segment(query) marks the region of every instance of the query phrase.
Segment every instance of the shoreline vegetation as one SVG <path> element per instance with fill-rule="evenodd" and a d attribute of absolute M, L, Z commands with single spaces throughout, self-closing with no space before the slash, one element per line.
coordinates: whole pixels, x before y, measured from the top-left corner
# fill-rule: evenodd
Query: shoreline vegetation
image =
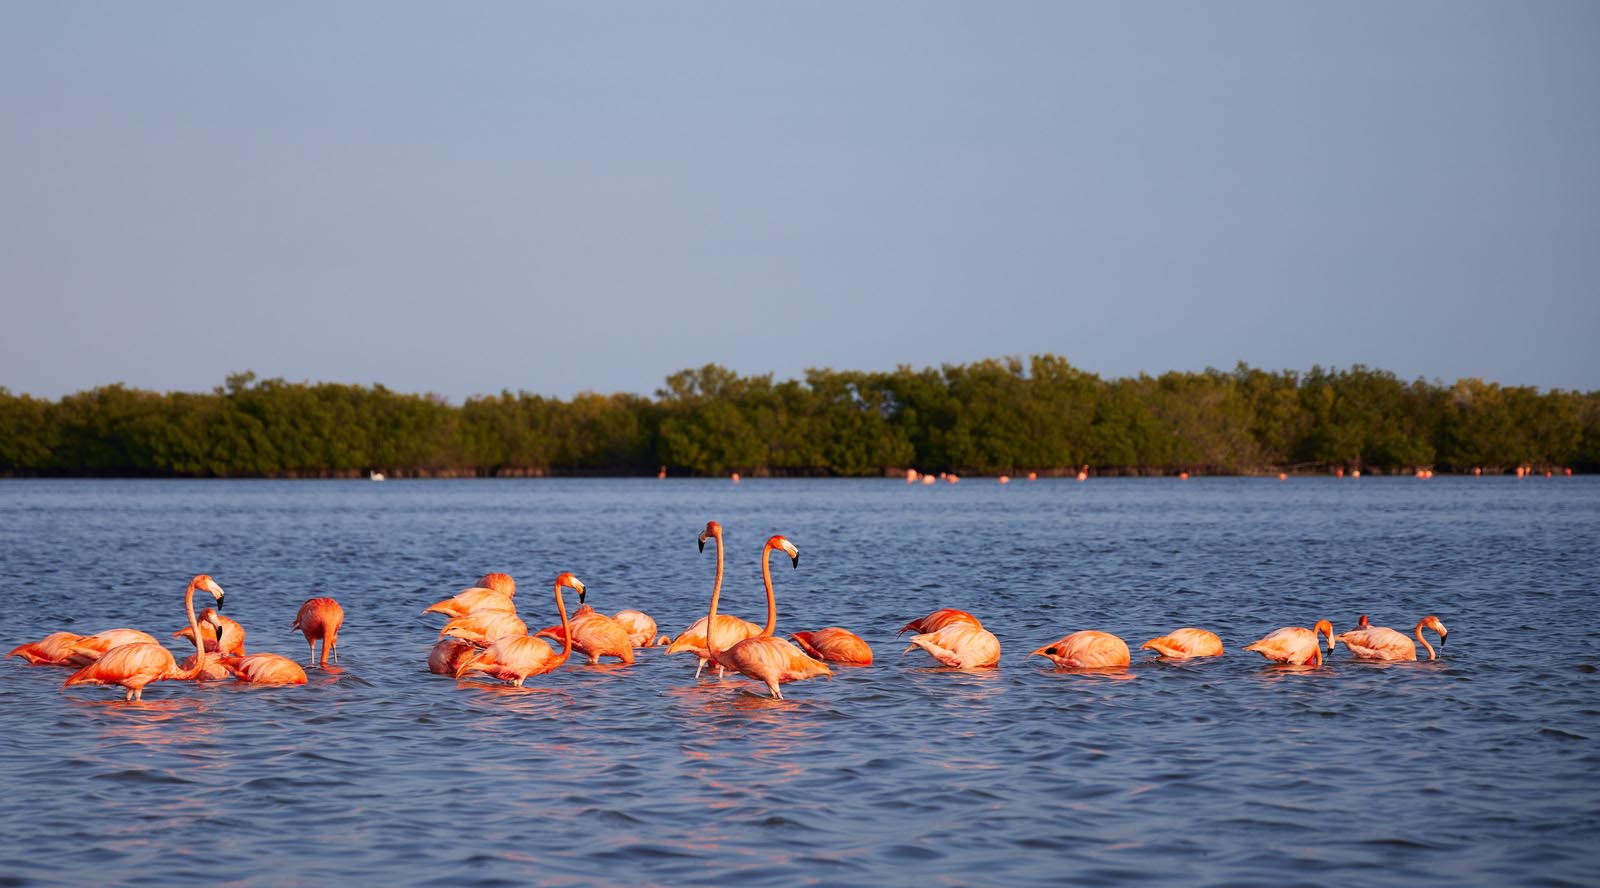
<path fill-rule="evenodd" d="M 566 401 L 522 392 L 470 398 L 458 407 L 440 396 L 337 383 L 294 383 L 237 372 L 210 393 L 159 393 L 113 384 L 47 401 L 0 388 L 0 476 L 207 477 L 494 477 L 694 475 L 898 477 L 908 469 L 969 475 L 1073 476 L 1086 466 L 1093 475 L 1237 475 L 1440 472 L 1457 474 L 1600 470 L 1600 393 L 1502 386 L 1470 377 L 1453 383 L 1399 380 L 1394 374 L 1357 365 L 1346 370 L 1266 371 L 1250 367 L 1109 379 L 1078 369 L 1056 355 L 1045 355 L 887 372 L 808 370 L 803 380 L 774 381 L 771 374 L 742 376 L 715 364 L 673 373 L 653 396 L 582 393 Z"/>

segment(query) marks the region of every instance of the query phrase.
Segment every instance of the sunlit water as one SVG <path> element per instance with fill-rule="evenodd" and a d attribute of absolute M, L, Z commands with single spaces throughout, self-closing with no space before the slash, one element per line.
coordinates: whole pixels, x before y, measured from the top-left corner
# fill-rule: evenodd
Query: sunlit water
<path fill-rule="evenodd" d="M 194 572 L 214 574 L 253 649 L 305 658 L 305 642 L 288 628 L 302 599 L 330 594 L 347 609 L 340 665 L 295 688 L 157 683 L 134 705 L 116 688 L 60 688 L 64 670 L 0 663 L 0 884 L 290 884 L 348 879 L 367 884 L 1052 884 L 1108 881 L 1186 884 L 1594 884 L 1600 837 L 1600 702 L 1594 615 L 1600 592 L 1600 479 L 1105 480 L 914 487 L 891 481 L 586 480 L 371 482 L 0 481 L 0 640 L 6 649 L 58 629 L 180 628 L 182 588 Z M 417 612 L 493 569 L 518 577 L 517 602 L 530 626 L 557 622 L 549 583 L 563 569 L 577 573 L 600 611 L 643 608 L 673 633 L 705 613 L 715 558 L 694 544 L 709 517 L 724 523 L 730 552 L 724 610 L 760 620 L 759 550 L 768 534 L 786 533 L 803 553 L 798 570 L 775 558 L 781 632 L 844 624 L 873 644 L 878 664 L 787 687 L 783 702 L 743 678 L 693 680 L 693 659 L 646 650 L 632 668 L 574 664 L 516 690 L 427 674 L 424 659 L 442 621 Z M 1348 629 L 1360 613 L 1401 630 L 1436 612 L 1452 631 L 1441 661 L 1383 666 L 1353 663 L 1343 648 L 1322 671 L 1274 668 L 1241 647 L 1274 628 L 1327 618 Z M 1122 675 L 1063 674 L 1027 652 L 1077 628 L 1102 628 L 1137 643 L 1185 624 L 1213 628 L 1229 647 L 1221 660 L 1174 665 L 1140 659 Z M 942 605 L 974 611 L 1004 644 L 1001 668 L 974 674 L 939 668 L 921 651 L 902 656 L 894 629 Z"/>

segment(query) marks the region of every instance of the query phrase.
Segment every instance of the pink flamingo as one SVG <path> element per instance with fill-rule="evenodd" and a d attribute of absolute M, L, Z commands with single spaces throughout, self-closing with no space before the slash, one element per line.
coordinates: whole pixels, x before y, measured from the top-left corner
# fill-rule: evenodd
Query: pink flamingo
<path fill-rule="evenodd" d="M 202 642 L 207 646 L 207 650 L 230 656 L 241 656 L 245 654 L 244 647 L 245 630 L 237 621 L 221 615 L 213 608 L 207 607 L 199 613 L 199 623 L 202 634 Z M 175 638 L 191 638 L 191 630 L 187 626 L 170 634 Z"/>
<path fill-rule="evenodd" d="M 271 653 L 258 653 L 247 656 L 223 658 L 220 662 L 237 681 L 259 684 L 306 684 L 308 679 L 302 667 L 292 659 Z"/>
<path fill-rule="evenodd" d="M 1075 669 L 1095 669 L 1125 667 L 1130 664 L 1130 652 L 1125 642 L 1117 636 L 1094 630 L 1083 630 L 1069 634 L 1054 642 L 1029 653 L 1050 659 L 1058 668 Z"/>
<path fill-rule="evenodd" d="M 486 649 L 468 657 L 461 662 L 455 674 L 457 678 L 469 673 L 480 673 L 520 688 L 527 677 L 549 673 L 567 662 L 572 650 L 572 633 L 568 615 L 561 592 L 564 587 L 578 591 L 580 603 L 584 600 L 585 586 L 571 572 L 564 572 L 555 579 L 554 595 L 561 618 L 565 639 L 561 653 L 557 655 L 548 643 L 542 639 L 525 635 L 501 637 Z"/>
<path fill-rule="evenodd" d="M 831 672 L 825 664 L 810 657 L 788 640 L 765 634 L 747 637 L 725 650 L 718 648 L 718 633 L 711 633 L 707 639 L 709 656 L 718 665 L 766 684 L 773 698 L 783 699 L 779 683 L 807 679 L 821 675 L 831 677 Z M 763 578 L 768 599 L 769 623 L 776 623 L 775 597 L 770 575 L 770 554 L 775 549 L 780 549 L 790 556 L 794 566 L 798 567 L 798 550 L 782 535 L 773 535 L 765 544 L 762 555 Z M 715 626 L 720 588 L 713 593 L 706 624 Z"/>
<path fill-rule="evenodd" d="M 588 657 L 589 665 L 598 664 L 601 656 L 615 656 L 624 666 L 634 663 L 633 644 L 626 629 L 611 617 L 595 612 L 593 608 L 585 604 L 571 616 L 570 628 L 565 625 L 547 627 L 534 634 L 563 641 L 570 635 L 574 649 Z"/>
<path fill-rule="evenodd" d="M 871 665 L 873 658 L 872 650 L 863 639 L 846 629 L 839 627 L 828 627 L 814 632 L 795 632 L 790 636 L 808 655 L 818 660 L 846 665 L 861 666 Z"/>
<path fill-rule="evenodd" d="M 320 665 L 326 669 L 330 654 L 337 663 L 338 633 L 343 621 L 343 610 L 335 599 L 323 597 L 306 600 L 300 608 L 290 630 L 298 629 L 305 635 L 310 651 L 311 662 L 316 660 L 316 643 L 319 639 L 323 644 Z"/>
<path fill-rule="evenodd" d="M 155 642 L 135 642 L 114 647 L 94 661 L 80 669 L 65 681 L 63 688 L 81 684 L 119 684 L 127 690 L 126 701 L 142 701 L 142 690 L 152 682 L 162 680 L 193 680 L 204 667 L 207 661 L 193 604 L 194 592 L 198 587 L 213 595 L 220 609 L 225 592 L 210 576 L 202 574 L 191 579 L 185 593 L 185 607 L 196 646 L 196 665 L 189 669 L 180 669 L 169 650 Z"/>
<path fill-rule="evenodd" d="M 74 633 L 61 631 L 49 634 L 39 641 L 23 644 L 11 650 L 5 657 L 19 656 L 31 665 L 66 665 L 67 658 L 71 656 L 73 646 L 84 637 Z"/>
<path fill-rule="evenodd" d="M 998 665 L 1001 650 L 999 641 L 993 634 L 978 624 L 961 621 L 946 622 L 941 628 L 913 636 L 904 652 L 920 647 L 944 665 L 960 668 L 990 668 Z"/>
<path fill-rule="evenodd" d="M 1170 659 L 1185 659 L 1202 657 L 1221 656 L 1224 652 L 1222 642 L 1216 634 L 1204 629 L 1188 627 L 1178 629 L 1167 635 L 1151 639 L 1140 645 L 1140 649 L 1149 649 L 1155 651 L 1160 657 Z"/>
<path fill-rule="evenodd" d="M 715 623 L 715 633 L 718 644 L 730 646 L 746 638 L 758 635 L 771 635 L 775 629 L 776 612 L 773 608 L 768 615 L 768 622 L 764 627 L 728 614 L 719 614 Z M 669 645 L 665 653 L 670 655 L 684 651 L 693 651 L 699 659 L 695 676 L 697 679 L 709 661 L 707 630 L 707 618 L 701 618 L 680 633 Z M 707 539 L 714 539 L 716 546 L 716 569 L 712 600 L 719 598 L 724 574 L 724 553 L 722 529 L 718 522 L 710 521 L 698 539 L 699 551 L 703 552 Z M 763 572 L 771 596 L 770 576 Z"/>
<path fill-rule="evenodd" d="M 1319 620 L 1311 630 L 1301 627 L 1284 627 L 1276 630 L 1259 640 L 1245 647 L 1244 651 L 1256 651 L 1270 661 L 1290 665 L 1309 665 L 1320 667 L 1323 661 L 1318 634 L 1326 634 L 1332 644 L 1333 633 L 1331 622 L 1327 620 Z"/>
<path fill-rule="evenodd" d="M 117 628 L 82 637 L 73 646 L 65 661 L 66 665 L 80 667 L 90 664 L 115 647 L 135 643 L 160 644 L 153 636 L 140 630 L 125 628 Z"/>
<path fill-rule="evenodd" d="M 896 632 L 897 636 L 907 631 L 913 631 L 917 633 L 934 633 L 948 625 L 961 624 L 981 626 L 980 620 L 966 611 L 950 608 L 941 608 L 924 617 L 907 623 Z"/>
<path fill-rule="evenodd" d="M 1335 643 L 1343 642 L 1356 658 L 1364 659 L 1394 661 L 1413 661 L 1418 659 L 1415 645 L 1408 636 L 1391 628 L 1369 626 L 1330 637 L 1329 648 L 1331 652 Z M 1427 650 L 1429 661 L 1436 658 L 1435 650 L 1422 635 L 1423 628 L 1431 629 L 1438 635 L 1441 651 L 1447 638 L 1447 630 L 1436 616 L 1430 615 L 1419 621 L 1414 630 L 1417 641 Z"/>

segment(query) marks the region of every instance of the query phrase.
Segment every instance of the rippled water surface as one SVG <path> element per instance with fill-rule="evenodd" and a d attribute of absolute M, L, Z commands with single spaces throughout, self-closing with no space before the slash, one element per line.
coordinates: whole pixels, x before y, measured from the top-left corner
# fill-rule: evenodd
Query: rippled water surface
<path fill-rule="evenodd" d="M 304 641 L 288 628 L 302 599 L 328 594 L 345 605 L 340 664 L 299 687 L 156 683 L 133 705 L 115 688 L 60 688 L 64 670 L 0 662 L 0 884 L 291 884 L 350 880 L 404 884 L 1052 884 L 1100 881 L 1190 884 L 1593 884 L 1600 857 L 1600 642 L 1592 621 L 1600 596 L 1600 479 L 1104 480 L 914 487 L 891 481 L 580 480 L 372 482 L 0 481 L 0 640 L 6 649 L 60 629 L 141 628 L 163 636 L 183 625 L 182 590 L 193 573 L 210 572 L 227 590 L 227 612 L 247 627 L 249 648 L 305 658 Z M 693 680 L 693 659 L 646 650 L 632 667 L 573 665 L 514 689 L 429 675 L 424 660 L 442 621 L 417 612 L 493 569 L 515 574 L 522 616 L 533 626 L 557 622 L 549 584 L 560 570 L 576 572 L 599 610 L 644 609 L 673 633 L 705 613 L 715 559 L 694 541 L 708 518 L 723 522 L 730 550 L 723 610 L 760 621 L 759 551 L 768 534 L 784 532 L 803 552 L 798 570 L 776 570 L 781 632 L 844 624 L 873 644 L 878 664 L 786 687 L 783 702 L 741 678 Z M 1239 648 L 1274 628 L 1329 618 L 1344 630 L 1361 614 L 1403 630 L 1433 612 L 1452 630 L 1440 661 L 1382 666 L 1352 662 L 1343 647 L 1323 670 L 1274 668 Z M 1060 673 L 1027 652 L 1075 629 L 1100 628 L 1137 643 L 1185 624 L 1213 628 L 1229 648 L 1220 660 L 1169 665 L 1140 659 L 1121 675 Z M 894 629 L 942 605 L 974 611 L 1004 644 L 1000 669 L 951 671 L 896 643 Z"/>

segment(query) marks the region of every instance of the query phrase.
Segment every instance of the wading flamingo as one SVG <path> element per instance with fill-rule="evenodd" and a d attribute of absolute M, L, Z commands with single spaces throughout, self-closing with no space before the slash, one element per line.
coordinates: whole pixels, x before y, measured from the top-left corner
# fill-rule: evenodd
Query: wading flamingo
<path fill-rule="evenodd" d="M 934 633 L 949 625 L 964 624 L 981 627 L 980 621 L 974 616 L 966 611 L 950 608 L 941 608 L 922 618 L 907 623 L 896 632 L 897 636 L 907 631 L 913 631 L 917 633 Z"/>
<path fill-rule="evenodd" d="M 556 654 L 549 644 L 542 639 L 525 635 L 503 637 L 487 648 L 464 659 L 458 667 L 454 677 L 459 678 L 469 673 L 480 673 L 520 688 L 527 677 L 551 672 L 567 662 L 572 650 L 570 623 L 561 592 L 563 587 L 577 591 L 581 605 L 585 595 L 585 585 L 569 572 L 564 572 L 555 579 L 554 593 L 566 639 L 560 654 Z"/>
<path fill-rule="evenodd" d="M 1057 641 L 1031 652 L 1030 656 L 1039 655 L 1051 660 L 1058 668 L 1071 669 L 1098 669 L 1124 667 L 1130 665 L 1130 653 L 1125 641 L 1114 635 L 1096 630 L 1083 630 L 1066 635 Z"/>
<path fill-rule="evenodd" d="M 201 642 L 198 621 L 193 604 L 194 593 L 197 588 L 205 590 L 213 596 L 219 609 L 223 604 L 224 591 L 210 576 L 202 574 L 191 579 L 185 593 L 185 607 L 195 641 L 197 661 L 191 669 L 180 669 L 169 651 L 156 642 L 135 642 L 114 647 L 94 662 L 77 671 L 64 682 L 63 688 L 79 684 L 117 684 L 127 689 L 126 699 L 131 701 L 141 700 L 144 687 L 155 680 L 193 680 L 207 664 L 208 657 Z"/>
<path fill-rule="evenodd" d="M 73 646 L 72 650 L 65 659 L 65 665 L 81 667 L 94 662 L 110 650 L 118 646 L 135 643 L 160 644 L 153 636 L 142 631 L 126 628 L 117 628 L 82 637 Z"/>
<path fill-rule="evenodd" d="M 719 614 L 716 623 L 716 640 L 719 647 L 729 647 L 741 640 L 758 635 L 772 635 L 776 624 L 776 609 L 769 612 L 767 625 L 763 627 L 728 614 Z M 670 655 L 684 651 L 693 651 L 699 659 L 695 675 L 697 679 L 709 661 L 706 627 L 708 623 L 706 618 L 701 618 L 680 633 L 669 645 L 665 653 Z M 716 569 L 713 591 L 713 601 L 719 597 L 724 573 L 724 550 L 721 524 L 711 520 L 697 540 L 702 553 L 707 539 L 714 539 L 716 546 Z M 769 581 L 768 592 L 770 597 L 770 575 L 764 574 Z"/>
<path fill-rule="evenodd" d="M 203 642 L 208 650 L 227 656 L 243 656 L 245 652 L 244 646 L 245 630 L 237 621 L 221 615 L 213 608 L 207 607 L 199 613 L 199 624 Z M 191 639 L 192 630 L 186 627 L 172 633 L 171 637 Z"/>
<path fill-rule="evenodd" d="M 1329 642 L 1330 654 L 1335 643 L 1344 643 L 1354 656 L 1361 659 L 1397 661 L 1413 661 L 1418 659 L 1415 645 L 1409 637 L 1390 627 L 1370 627 L 1354 630 L 1332 637 Z M 1447 630 L 1436 616 L 1430 615 L 1423 618 L 1415 627 L 1415 638 L 1427 649 L 1429 661 L 1436 658 L 1435 650 L 1421 634 L 1424 627 L 1438 634 L 1441 651 L 1446 641 Z"/>
<path fill-rule="evenodd" d="M 343 621 L 343 609 L 333 598 L 319 597 L 309 599 L 302 604 L 292 625 L 291 630 L 299 629 L 305 636 L 310 650 L 308 662 L 316 662 L 316 642 L 320 640 L 322 644 L 320 666 L 326 668 L 330 654 L 337 663 L 338 633 Z"/>
<path fill-rule="evenodd" d="M 477 586 L 466 589 L 454 596 L 437 602 L 422 611 L 423 614 L 440 613 L 452 618 L 464 616 L 476 612 L 490 612 L 515 613 L 514 598 L 515 582 L 509 575 L 502 573 L 489 573 L 480 578 Z"/>
<path fill-rule="evenodd" d="M 1178 629 L 1167 635 L 1151 639 L 1140 645 L 1140 649 L 1154 650 L 1160 657 L 1170 659 L 1185 659 L 1202 657 L 1221 656 L 1224 652 L 1223 644 L 1217 635 L 1207 630 L 1197 628 L 1188 627 Z"/>
<path fill-rule="evenodd" d="M 19 656 L 31 665 L 66 665 L 66 661 L 72 652 L 73 645 L 84 637 L 77 634 L 63 631 L 52 633 L 37 642 L 27 643 L 12 649 L 5 657 Z"/>
<path fill-rule="evenodd" d="M 739 641 L 726 650 L 720 648 L 721 633 L 713 633 L 708 638 L 708 655 L 718 665 L 766 684 L 773 698 L 783 699 L 779 686 L 782 682 L 803 680 L 822 675 L 831 677 L 831 672 L 825 664 L 808 656 L 790 641 L 767 634 L 756 635 Z M 770 554 L 776 548 L 789 555 L 796 569 L 798 565 L 798 550 L 782 535 L 773 535 L 765 544 L 762 555 L 763 579 L 768 601 L 769 625 L 776 621 L 776 606 L 770 571 Z M 707 625 L 716 625 L 719 593 L 714 592 L 707 618 Z"/>
<path fill-rule="evenodd" d="M 430 673 L 455 676 L 460 665 L 467 659 L 476 654 L 479 648 L 468 641 L 459 638 L 448 637 L 439 639 L 430 651 L 428 663 Z"/>
<path fill-rule="evenodd" d="M 846 665 L 862 666 L 871 665 L 874 657 L 870 646 L 856 634 L 840 627 L 829 627 L 813 632 L 797 632 L 789 636 L 810 656 L 818 660 Z"/>
<path fill-rule="evenodd" d="M 653 646 L 658 637 L 658 629 L 656 621 L 648 614 L 638 610 L 624 609 L 611 617 L 627 632 L 631 644 L 636 648 Z"/>
<path fill-rule="evenodd" d="M 292 659 L 271 653 L 258 653 L 237 658 L 224 658 L 219 662 L 237 681 L 260 684 L 307 684 L 307 676 L 302 667 Z"/>
<path fill-rule="evenodd" d="M 514 636 L 519 637 L 528 635 L 527 626 L 516 614 L 485 612 L 471 614 L 450 620 L 440 631 L 440 637 L 460 638 L 478 647 L 487 647 L 500 638 Z"/>
<path fill-rule="evenodd" d="M 1301 627 L 1284 627 L 1276 630 L 1259 640 L 1245 647 L 1244 650 L 1258 652 L 1270 661 L 1290 665 L 1309 665 L 1320 667 L 1323 661 L 1318 634 L 1326 634 L 1330 640 L 1330 651 L 1333 634 L 1331 622 L 1327 620 L 1319 620 L 1311 630 Z"/>
<path fill-rule="evenodd" d="M 571 616 L 570 627 L 552 626 L 540 630 L 535 636 L 550 637 L 563 642 L 570 633 L 573 649 L 588 657 L 589 665 L 598 664 L 601 656 L 616 657 L 624 666 L 634 663 L 633 644 L 626 629 L 611 617 L 595 612 L 593 608 L 585 604 Z"/>

